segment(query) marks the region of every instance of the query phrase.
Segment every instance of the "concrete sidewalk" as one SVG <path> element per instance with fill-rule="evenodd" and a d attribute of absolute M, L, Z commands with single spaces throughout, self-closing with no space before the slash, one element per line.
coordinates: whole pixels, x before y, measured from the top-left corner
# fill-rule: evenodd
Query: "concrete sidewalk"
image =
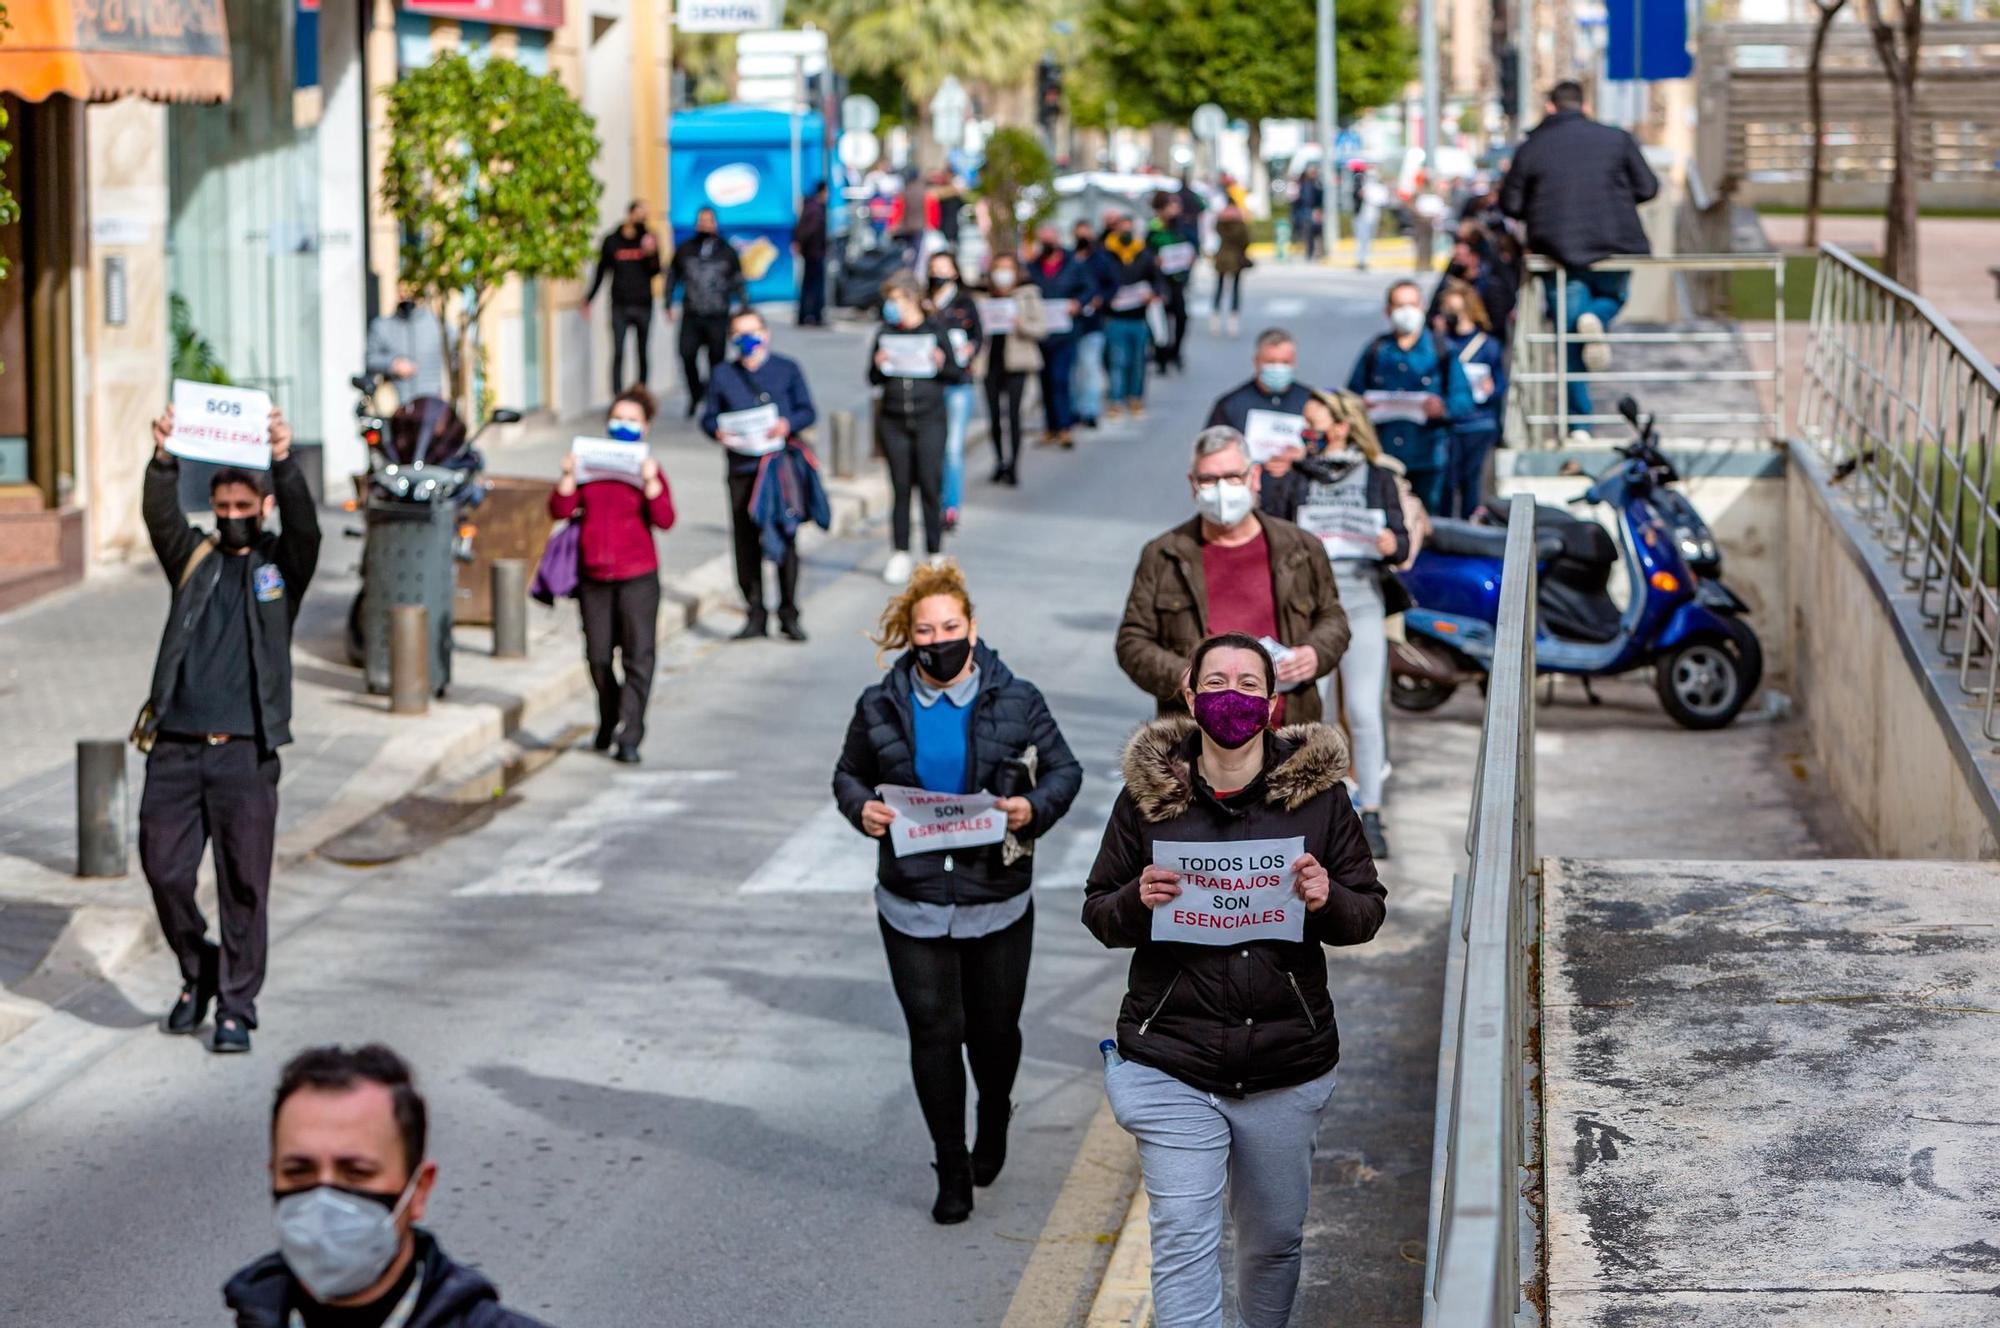
<path fill-rule="evenodd" d="M 89 881 L 72 875 L 75 866 L 74 745 L 79 739 L 116 739 L 128 730 L 148 686 L 168 594 L 158 567 L 148 564 L 109 571 L 0 619 L 0 729 L 10 736 L 10 761 L 0 792 L 0 1042 L 159 943 L 135 850 L 125 878 Z M 589 688 L 575 608 L 530 606 L 530 650 L 526 660 L 495 660 L 486 628 L 459 628 L 451 688 L 423 717 L 390 716 L 386 697 L 371 696 L 345 656 L 345 619 L 356 588 L 360 542 L 342 536 L 358 519 L 340 510 L 325 510 L 321 563 L 303 605 L 294 640 L 294 743 L 285 749 L 279 832 L 280 872 L 329 839 L 489 750 Z M 668 475 L 678 513 L 674 529 L 658 537 L 665 603 L 659 628 L 664 641 L 719 613 L 730 630 L 740 610 L 729 549 L 724 463 L 717 447 L 668 406 L 655 432 L 655 451 Z M 823 417 L 837 409 L 868 417 L 864 328 L 853 325 L 811 336 L 777 328 L 782 345 L 805 365 Z M 598 425 L 592 418 L 524 424 L 489 449 L 490 473 L 554 478 L 574 432 Z M 857 481 L 831 481 L 835 537 L 853 533 L 888 509 L 888 487 L 878 465 L 865 461 Z M 145 762 L 128 748 L 129 825 L 135 824 Z M 808 558 L 825 537 L 809 529 L 800 542 Z"/>

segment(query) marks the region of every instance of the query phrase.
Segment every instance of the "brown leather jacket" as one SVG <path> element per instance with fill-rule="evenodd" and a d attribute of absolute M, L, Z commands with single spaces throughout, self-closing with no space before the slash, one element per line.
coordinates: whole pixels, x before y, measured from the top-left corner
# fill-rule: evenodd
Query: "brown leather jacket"
<path fill-rule="evenodd" d="M 1161 715 L 1185 713 L 1180 697 L 1184 671 L 1195 647 L 1208 633 L 1208 602 L 1198 516 L 1154 539 L 1141 554 L 1117 636 L 1117 655 L 1121 668 L 1139 687 L 1156 698 Z M 1278 637 L 1287 646 L 1309 645 L 1317 652 L 1317 678 L 1332 672 L 1347 647 L 1350 631 L 1333 582 L 1329 560 L 1320 541 L 1287 521 L 1261 513 L 1259 517 L 1271 552 Z M 1323 715 L 1317 687 L 1303 686 L 1286 694 L 1285 721 L 1289 724 L 1317 722 Z"/>

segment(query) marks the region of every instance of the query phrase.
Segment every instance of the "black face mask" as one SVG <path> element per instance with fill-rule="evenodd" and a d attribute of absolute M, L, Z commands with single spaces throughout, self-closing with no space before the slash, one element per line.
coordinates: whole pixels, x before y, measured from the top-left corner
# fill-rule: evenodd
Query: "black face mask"
<path fill-rule="evenodd" d="M 416 302 L 412 300 L 400 300 L 396 307 L 396 311 L 399 316 L 407 319 L 416 309 Z"/>
<path fill-rule="evenodd" d="M 928 289 L 932 292 L 936 292 L 954 283 L 954 279 L 948 276 L 940 276 L 934 274 L 928 277 Z"/>
<path fill-rule="evenodd" d="M 929 678 L 940 683 L 950 683 L 956 680 L 964 669 L 972 651 L 972 643 L 969 636 L 914 646 L 914 653 L 918 664 Z"/>
<path fill-rule="evenodd" d="M 218 516 L 216 525 L 219 545 L 225 551 L 238 552 L 249 548 L 255 540 L 261 529 L 261 517 L 254 516 Z"/>

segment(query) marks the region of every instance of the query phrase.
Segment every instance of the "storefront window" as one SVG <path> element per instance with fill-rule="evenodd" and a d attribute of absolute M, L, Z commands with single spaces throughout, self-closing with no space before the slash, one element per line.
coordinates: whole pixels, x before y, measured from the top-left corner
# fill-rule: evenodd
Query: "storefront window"
<path fill-rule="evenodd" d="M 294 86 L 301 73 L 310 79 L 316 61 L 298 62 L 296 5 L 273 6 L 266 0 L 226 0 L 234 89 L 230 102 L 212 106 L 174 106 L 169 109 L 169 282 L 175 300 L 176 372 L 211 369 L 233 383 L 265 389 L 291 421 L 302 445 L 320 444 L 321 392 L 336 388 L 319 382 L 318 167 L 315 130 L 316 98 Z"/>

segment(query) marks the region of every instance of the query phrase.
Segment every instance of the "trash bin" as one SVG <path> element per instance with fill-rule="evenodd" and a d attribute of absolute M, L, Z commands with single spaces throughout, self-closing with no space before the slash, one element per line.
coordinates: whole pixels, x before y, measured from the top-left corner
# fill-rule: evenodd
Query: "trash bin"
<path fill-rule="evenodd" d="M 364 508 L 367 527 L 362 621 L 367 689 L 375 695 L 390 692 L 391 656 L 391 606 L 398 604 L 421 604 L 427 608 L 432 639 L 431 686 L 440 694 L 450 679 L 457 565 L 455 553 L 459 512 L 453 502 L 413 503 L 372 495 Z"/>
<path fill-rule="evenodd" d="M 470 625 L 491 625 L 491 565 L 497 559 L 519 559 L 527 563 L 531 573 L 537 567 L 553 526 L 546 506 L 554 483 L 551 479 L 487 475 L 481 477 L 487 494 L 469 519 L 476 528 L 472 561 L 458 564 L 456 621 Z"/>

